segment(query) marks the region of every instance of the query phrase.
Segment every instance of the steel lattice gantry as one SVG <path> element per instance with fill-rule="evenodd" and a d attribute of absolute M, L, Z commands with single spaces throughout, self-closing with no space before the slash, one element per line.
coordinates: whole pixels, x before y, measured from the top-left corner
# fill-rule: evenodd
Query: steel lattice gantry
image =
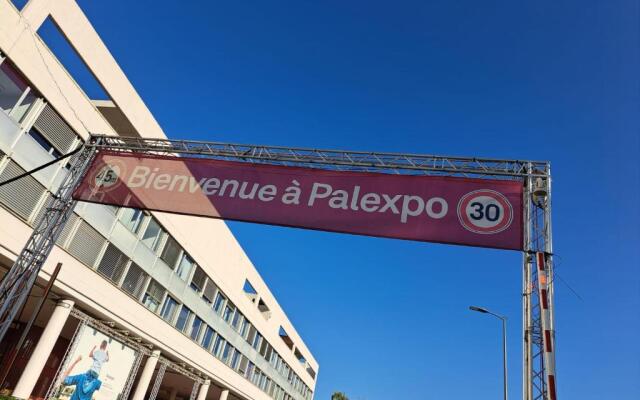
<path fill-rule="evenodd" d="M 42 267 L 75 206 L 72 194 L 81 181 L 97 151 L 106 150 L 160 155 L 197 157 L 265 164 L 306 167 L 331 170 L 376 172 L 389 174 L 458 176 L 522 181 L 524 186 L 525 239 L 523 257 L 523 400 L 555 400 L 555 371 L 554 342 L 552 237 L 551 232 L 551 186 L 550 167 L 548 162 L 425 155 L 312 149 L 196 141 L 92 135 L 74 157 L 69 173 L 12 267 L 0 284 L 0 342 L 29 293 Z"/>

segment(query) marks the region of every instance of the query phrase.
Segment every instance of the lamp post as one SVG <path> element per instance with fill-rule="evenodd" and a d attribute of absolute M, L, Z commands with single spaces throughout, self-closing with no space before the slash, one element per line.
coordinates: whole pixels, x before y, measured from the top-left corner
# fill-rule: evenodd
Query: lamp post
<path fill-rule="evenodd" d="M 502 321 L 502 328 L 503 350 L 503 382 L 504 400 L 508 400 L 507 387 L 507 356 L 506 333 L 506 322 L 507 318 L 503 316 L 494 313 L 485 308 L 473 306 L 470 306 L 469 309 L 473 311 L 492 315 L 498 318 Z"/>

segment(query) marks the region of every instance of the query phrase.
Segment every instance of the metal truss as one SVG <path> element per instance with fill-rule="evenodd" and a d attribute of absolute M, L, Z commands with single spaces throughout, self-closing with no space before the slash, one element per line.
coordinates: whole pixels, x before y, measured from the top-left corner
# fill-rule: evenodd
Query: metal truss
<path fill-rule="evenodd" d="M 72 159 L 72 166 L 40 222 L 35 228 L 27 242 L 11 268 L 0 283 L 0 341 L 3 339 L 11 324 L 27 298 L 43 265 L 51 251 L 66 222 L 72 213 L 76 203 L 72 198 L 72 192 L 80 182 L 95 153 L 95 149 L 86 146 Z"/>
<path fill-rule="evenodd" d="M 523 400 L 557 400 L 550 395 L 545 380 L 549 367 L 545 364 L 544 345 L 540 306 L 541 302 L 533 254 L 540 252 L 545 254 L 550 279 L 546 299 L 551 306 L 550 331 L 553 335 L 553 297 L 551 223 L 551 190 L 550 168 L 548 162 L 466 157 L 313 149 L 276 146 L 247 145 L 215 142 L 93 135 L 72 161 L 72 165 L 52 204 L 47 210 L 11 269 L 0 283 L 0 342 L 4 336 L 31 289 L 39 272 L 75 205 L 71 195 L 86 172 L 96 152 L 105 150 L 180 157 L 196 157 L 252 163 L 316 168 L 328 170 L 370 172 L 409 175 L 453 176 L 523 181 L 524 186 L 525 248 L 523 255 Z M 171 368 L 200 382 L 202 378 L 183 367 L 171 362 Z M 167 368 L 167 360 L 161 360 L 161 368 Z"/>
<path fill-rule="evenodd" d="M 160 366 L 154 381 L 154 385 L 153 386 L 150 394 L 148 400 L 155 400 L 159 391 L 162 382 L 167 366 L 166 362 L 160 361 L 159 360 Z"/>
<path fill-rule="evenodd" d="M 194 381 L 192 388 L 192 391 L 191 391 L 189 400 L 196 400 L 201 383 L 198 381 Z"/>
<path fill-rule="evenodd" d="M 551 183 L 550 168 L 548 164 L 544 170 L 544 177 L 528 176 L 525 182 L 525 225 L 525 251 L 523 255 L 523 330 L 524 334 L 523 357 L 523 400 L 556 400 L 555 388 L 548 388 L 549 374 L 555 382 L 555 334 L 553 310 L 554 287 L 553 276 L 553 259 L 551 221 Z M 540 272 L 537 263 L 537 256 L 543 257 L 546 267 L 545 279 L 541 279 Z M 550 322 L 550 326 L 542 327 L 545 316 Z M 550 332 L 550 337 L 545 338 L 545 331 Z M 547 348 L 545 340 L 550 342 Z"/>
<path fill-rule="evenodd" d="M 410 175 L 451 175 L 515 179 L 530 176 L 544 177 L 546 162 L 464 157 L 453 157 L 396 153 L 328 150 L 274 146 L 234 144 L 216 142 L 105 136 L 95 135 L 93 146 L 99 149 L 160 154 L 165 155 L 178 155 L 277 165 L 314 167 L 321 169 L 386 173 Z"/>
<path fill-rule="evenodd" d="M 87 325 L 82 321 L 80 321 L 75 330 L 70 342 L 70 344 L 66 350 L 61 362 L 59 366 L 54 379 L 51 383 L 44 398 L 47 399 L 55 399 L 59 398 L 60 387 L 63 382 L 63 373 L 69 366 L 72 361 L 71 358 L 77 347 L 79 342 L 78 340 Z"/>

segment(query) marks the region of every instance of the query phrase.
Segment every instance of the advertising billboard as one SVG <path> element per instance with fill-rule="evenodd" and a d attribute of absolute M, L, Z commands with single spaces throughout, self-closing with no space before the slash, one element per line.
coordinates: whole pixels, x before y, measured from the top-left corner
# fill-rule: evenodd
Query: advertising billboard
<path fill-rule="evenodd" d="M 77 200 L 152 210 L 233 220 L 391 238 L 518 250 L 523 246 L 522 197 L 524 184 L 518 180 L 498 180 L 440 176 L 415 176 L 345 171 L 336 171 L 206 159 L 101 151 L 97 155 L 83 181 L 73 195 Z"/>
<path fill-rule="evenodd" d="M 61 385 L 54 392 L 53 398 L 61 400 L 119 400 L 123 391 L 136 358 L 136 351 L 111 337 L 93 328 L 86 326 L 76 338 L 76 343 L 72 344 L 73 352 L 68 355 L 68 363 L 62 371 L 60 379 Z"/>

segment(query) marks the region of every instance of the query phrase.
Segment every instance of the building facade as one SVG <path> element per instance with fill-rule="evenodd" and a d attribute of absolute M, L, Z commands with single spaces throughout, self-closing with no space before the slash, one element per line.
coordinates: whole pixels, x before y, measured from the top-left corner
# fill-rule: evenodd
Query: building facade
<path fill-rule="evenodd" d="M 312 400 L 319 366 L 243 250 L 223 221 L 83 203 L 79 203 L 39 276 L 34 293 L 0 347 L 0 370 L 9 371 L 0 389 L 19 398 L 66 398 L 74 369 L 90 357 L 90 370 L 102 381 L 96 399 L 262 399 Z M 165 137 L 164 133 L 74 0 L 31 0 L 27 2 L 0 0 L 0 182 L 75 150 L 92 133 L 146 137 Z M 49 205 L 69 166 L 66 160 L 0 188 L 0 274 L 5 275 Z M 109 99 L 92 100 L 41 37 L 39 29 L 44 23 L 54 24 L 107 94 Z M 63 263 L 49 298 L 20 350 L 15 345 L 57 263 Z M 96 344 L 83 354 L 84 338 Z M 16 355 L 12 369 L 6 364 Z"/>

